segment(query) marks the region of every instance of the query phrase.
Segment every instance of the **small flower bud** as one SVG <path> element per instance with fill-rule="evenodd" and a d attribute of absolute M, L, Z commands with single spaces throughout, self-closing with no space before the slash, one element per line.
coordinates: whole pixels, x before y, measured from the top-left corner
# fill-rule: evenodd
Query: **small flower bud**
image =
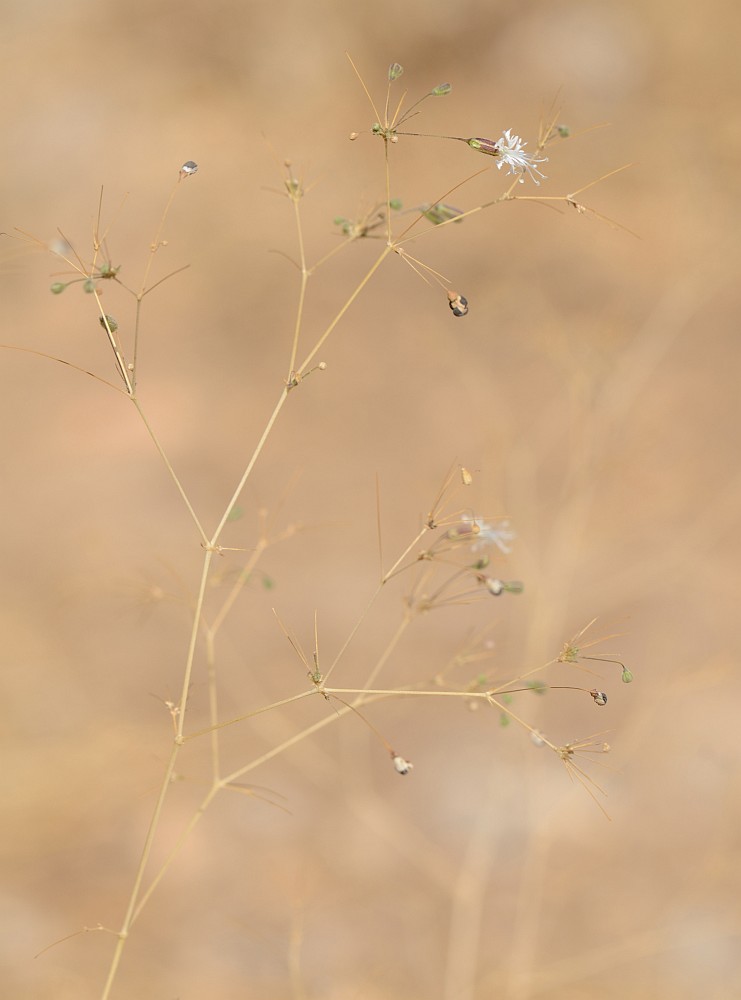
<path fill-rule="evenodd" d="M 593 689 L 589 692 L 595 702 L 595 704 L 601 707 L 606 706 L 608 698 L 606 693 Z"/>
<path fill-rule="evenodd" d="M 104 316 L 100 315 L 99 320 L 100 324 L 104 329 L 108 330 L 112 333 L 116 332 L 118 328 L 118 324 L 112 316 L 107 314 Z"/>
<path fill-rule="evenodd" d="M 327 363 L 323 361 L 317 365 L 318 370 L 325 371 L 327 368 Z"/>
<path fill-rule="evenodd" d="M 469 471 L 465 467 L 461 467 L 460 470 L 461 482 L 463 486 L 470 486 L 473 481 L 473 477 Z"/>
<path fill-rule="evenodd" d="M 505 589 L 505 584 L 501 580 L 489 577 L 485 578 L 485 585 L 490 594 L 497 596 L 501 595 Z"/>
<path fill-rule="evenodd" d="M 622 682 L 627 684 L 633 682 L 633 674 L 628 668 L 624 667 L 622 673 Z"/>
<path fill-rule="evenodd" d="M 561 124 L 556 127 L 557 134 L 562 138 L 569 138 L 571 133 L 569 125 Z"/>
<path fill-rule="evenodd" d="M 395 769 L 400 775 L 406 775 L 413 768 L 413 764 L 394 752 L 392 750 L 392 762 Z"/>
<path fill-rule="evenodd" d="M 91 279 L 87 279 L 83 284 L 83 289 L 86 294 L 92 294 L 95 290 L 95 282 Z"/>
<path fill-rule="evenodd" d="M 502 154 L 498 144 L 499 140 L 493 140 L 485 138 L 468 138 L 467 143 L 471 148 L 491 156 L 498 156 Z"/>
<path fill-rule="evenodd" d="M 389 67 L 388 73 L 388 77 L 389 81 L 393 81 L 399 78 L 404 72 L 403 68 L 400 64 L 396 63 L 392 63 Z"/>
<path fill-rule="evenodd" d="M 400 211 L 404 205 L 400 199 L 391 199 L 389 202 L 389 206 L 391 210 L 396 211 Z"/>
<path fill-rule="evenodd" d="M 438 85 L 430 92 L 431 96 L 441 96 L 449 94 L 452 90 L 452 85 L 449 83 L 443 83 Z"/>
<path fill-rule="evenodd" d="M 62 293 L 66 289 L 67 285 L 61 282 L 55 282 L 50 286 L 50 290 L 53 294 L 57 295 Z"/>
<path fill-rule="evenodd" d="M 457 223 L 464 221 L 456 217 L 463 214 L 461 210 L 453 207 L 441 202 L 421 209 L 422 213 L 426 219 L 436 225 L 453 220 Z"/>
<path fill-rule="evenodd" d="M 354 132 L 349 133 L 349 139 L 352 141 L 356 140 L 359 137 L 360 133 L 356 131 L 352 131 Z"/>

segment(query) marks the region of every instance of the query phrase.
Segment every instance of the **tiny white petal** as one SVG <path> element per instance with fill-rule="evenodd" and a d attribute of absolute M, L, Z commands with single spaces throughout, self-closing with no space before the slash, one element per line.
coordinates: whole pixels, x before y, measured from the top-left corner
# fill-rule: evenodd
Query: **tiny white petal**
<path fill-rule="evenodd" d="M 516 537 L 515 531 L 511 528 L 509 520 L 505 519 L 495 524 L 491 524 L 480 518 L 475 518 L 474 522 L 479 529 L 475 541 L 471 547 L 473 552 L 479 550 L 489 545 L 495 545 L 503 553 L 508 555 L 511 551 L 511 543 Z"/>

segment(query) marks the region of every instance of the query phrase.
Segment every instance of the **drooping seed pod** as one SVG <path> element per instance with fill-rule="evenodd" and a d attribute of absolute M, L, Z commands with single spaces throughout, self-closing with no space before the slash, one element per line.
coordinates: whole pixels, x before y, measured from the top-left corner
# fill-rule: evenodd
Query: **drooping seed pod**
<path fill-rule="evenodd" d="M 465 297 L 454 291 L 448 291 L 449 306 L 455 317 L 459 317 L 467 315 L 469 310 L 468 301 Z"/>

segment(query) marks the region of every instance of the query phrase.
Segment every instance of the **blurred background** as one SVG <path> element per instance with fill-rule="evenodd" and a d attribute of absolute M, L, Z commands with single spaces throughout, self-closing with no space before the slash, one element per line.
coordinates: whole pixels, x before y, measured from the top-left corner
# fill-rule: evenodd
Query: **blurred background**
<path fill-rule="evenodd" d="M 377 480 L 386 567 L 408 546 L 455 463 L 472 470 L 474 484 L 451 502 L 487 519 L 508 518 L 517 535 L 509 555 L 493 552 L 492 573 L 525 582 L 524 594 L 434 610 L 414 620 L 377 680 L 390 688 L 433 679 L 483 629 L 491 659 L 454 670 L 448 683 L 462 689 L 482 670 L 503 681 L 557 657 L 565 642 L 597 618 L 581 642 L 621 633 L 590 650 L 615 654 L 636 675 L 628 687 L 612 663 L 554 666 L 545 679 L 607 691 L 604 709 L 577 691 L 518 697 L 513 709 L 558 744 L 593 737 L 612 751 L 582 766 L 605 791 L 609 820 L 558 760 L 518 727 L 454 699 L 405 699 L 368 706 L 367 717 L 416 768 L 397 777 L 381 744 L 358 718 L 343 718 L 249 774 L 257 795 L 221 796 L 206 814 L 131 933 L 113 997 L 351 1000 L 527 998 L 725 998 L 741 995 L 741 778 L 733 680 L 738 668 L 739 463 L 738 226 L 740 12 L 724 3 L 614 2 L 299 2 L 2 2 L 2 115 L 0 342 L 61 358 L 114 383 L 118 381 L 92 299 L 74 284 L 57 298 L 48 293 L 61 264 L 16 233 L 15 226 L 45 243 L 63 236 L 88 260 L 100 197 L 107 250 L 123 281 L 138 288 L 163 210 L 184 160 L 201 169 L 178 187 L 151 277 L 191 265 L 143 300 L 139 398 L 208 531 L 217 524 L 285 379 L 299 294 L 295 225 L 282 188 L 286 158 L 307 189 L 301 212 L 310 264 L 341 241 L 334 217 L 357 218 L 385 195 L 382 142 L 363 134 L 376 118 L 344 54 L 349 51 L 380 106 L 389 62 L 402 63 L 410 101 L 447 81 L 453 93 L 422 104 L 416 131 L 495 138 L 509 127 L 534 147 L 541 117 L 555 101 L 573 133 L 610 123 L 552 148 L 547 181 L 520 194 L 566 195 L 629 162 L 634 166 L 581 193 L 580 200 L 638 236 L 589 216 L 528 203 L 501 205 L 407 245 L 470 300 L 469 317 L 453 318 L 443 291 L 388 259 L 318 355 L 328 365 L 292 394 L 222 541 L 249 550 L 256 544 L 261 509 L 288 539 L 270 548 L 218 637 L 221 714 L 226 719 L 303 690 L 309 682 L 271 612 L 273 607 L 310 655 L 316 611 L 322 662 L 333 660 L 378 585 Z M 83 1000 L 100 996 L 115 939 L 85 932 L 33 956 L 84 927 L 119 928 L 171 743 L 167 700 L 177 700 L 202 552 L 197 535 L 133 407 L 103 383 L 28 352 L 2 351 L 2 871 L 0 971 L 5 996 Z M 491 162 L 458 143 L 408 138 L 392 148 L 392 193 L 408 207 L 435 201 L 479 167 L 492 167 L 446 199 L 464 210 L 498 196 L 506 184 Z M 344 249 L 310 279 L 300 356 L 304 355 L 383 246 L 370 238 Z M 332 677 L 339 687 L 361 684 L 394 634 L 419 575 L 410 571 L 384 590 Z M 237 768 L 333 711 L 315 698 L 224 731 L 224 768 Z M 208 741 L 185 747 L 153 853 L 162 861 L 209 786 Z M 204 651 L 199 648 L 191 693 L 192 730 L 208 723 Z M 102 299 L 129 346 L 133 300 L 108 283 Z M 215 609 L 246 556 L 222 556 L 207 607 Z"/>

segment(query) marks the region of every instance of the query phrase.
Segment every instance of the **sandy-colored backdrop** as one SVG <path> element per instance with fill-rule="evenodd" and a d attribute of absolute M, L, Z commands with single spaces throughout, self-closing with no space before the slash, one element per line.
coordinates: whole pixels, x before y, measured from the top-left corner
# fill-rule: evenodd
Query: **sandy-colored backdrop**
<path fill-rule="evenodd" d="M 201 169 L 179 187 L 153 274 L 191 265 L 145 299 L 139 381 L 141 401 L 208 530 L 215 525 L 281 389 L 298 301 L 295 230 L 280 174 L 285 157 L 305 183 L 304 234 L 310 263 L 337 246 L 336 216 L 354 217 L 385 195 L 381 140 L 347 133 L 371 127 L 374 116 L 344 54 L 349 51 L 381 102 L 388 63 L 399 61 L 411 97 L 450 81 L 452 94 L 423 104 L 416 131 L 494 137 L 510 127 L 533 146 L 541 113 L 557 96 L 572 131 L 610 123 L 553 149 L 541 194 L 568 194 L 624 163 L 636 164 L 579 197 L 641 238 L 587 216 L 525 204 L 502 205 L 407 247 L 470 299 L 470 316 L 455 320 L 441 291 L 393 258 L 360 295 L 320 354 L 328 369 L 303 383 L 283 412 L 223 542 L 250 548 L 261 509 L 297 534 L 269 551 L 220 635 L 221 714 L 226 719 L 303 689 L 306 672 L 280 632 L 271 607 L 311 651 L 316 610 L 322 656 L 333 659 L 378 583 L 377 479 L 386 566 L 412 538 L 451 465 L 462 462 L 475 476 L 464 503 L 483 516 L 508 516 L 518 535 L 510 555 L 494 558 L 495 573 L 525 582 L 524 594 L 434 611 L 415 621 L 378 678 L 393 688 L 436 676 L 476 628 L 489 627 L 492 674 L 511 677 L 557 656 L 565 641 L 597 616 L 589 636 L 625 633 L 599 647 L 629 664 L 636 681 L 624 686 L 615 665 L 556 666 L 552 682 L 602 687 L 610 697 L 603 710 L 572 692 L 520 697 L 516 710 L 559 743 L 608 731 L 610 769 L 584 764 L 605 791 L 609 821 L 561 763 L 490 709 L 471 712 L 460 700 L 396 700 L 368 708 L 369 718 L 416 767 L 401 779 L 367 726 L 347 717 L 253 772 L 262 796 L 221 796 L 202 821 L 134 927 L 112 996 L 124 1000 L 485 1000 L 497 998 L 726 1000 L 741 995 L 741 778 L 738 743 L 739 302 L 740 14 L 728 3 L 648 2 L 317 2 L 4 0 L 0 5 L 0 230 L 54 240 L 58 228 L 87 258 L 101 190 L 111 261 L 136 285 L 180 164 L 193 158 Z M 92 931 L 33 955 L 84 926 L 119 928 L 171 741 L 167 700 L 177 700 L 202 552 L 198 537 L 131 404 L 98 381 L 29 353 L 1 352 L 1 788 L 0 994 L 10 1000 L 92 1000 L 100 996 L 115 939 Z M 48 292 L 59 263 L 3 235 L 0 271 L 0 342 L 58 356 L 115 383 L 116 375 L 91 299 L 75 284 L 57 298 Z M 459 144 L 415 138 L 394 147 L 393 195 L 409 207 L 433 200 L 488 161 Z M 303 352 L 373 260 L 382 244 L 366 239 L 340 254 L 309 282 Z M 390 584 L 333 676 L 338 686 L 361 683 L 395 631 L 415 575 Z M 319 697 L 224 732 L 223 756 L 235 768 L 334 710 Z M 161 862 L 208 785 L 207 743 L 196 740 L 183 751 L 154 854 Z M 463 209 L 497 197 L 505 183 L 494 168 L 448 198 Z M 199 649 L 191 693 L 192 729 L 208 724 L 203 649 Z M 134 320 L 129 299 L 106 283 L 103 302 L 125 333 Z M 245 557 L 231 552 L 218 563 L 226 586 Z M 463 687 L 479 666 L 451 681 Z"/>

